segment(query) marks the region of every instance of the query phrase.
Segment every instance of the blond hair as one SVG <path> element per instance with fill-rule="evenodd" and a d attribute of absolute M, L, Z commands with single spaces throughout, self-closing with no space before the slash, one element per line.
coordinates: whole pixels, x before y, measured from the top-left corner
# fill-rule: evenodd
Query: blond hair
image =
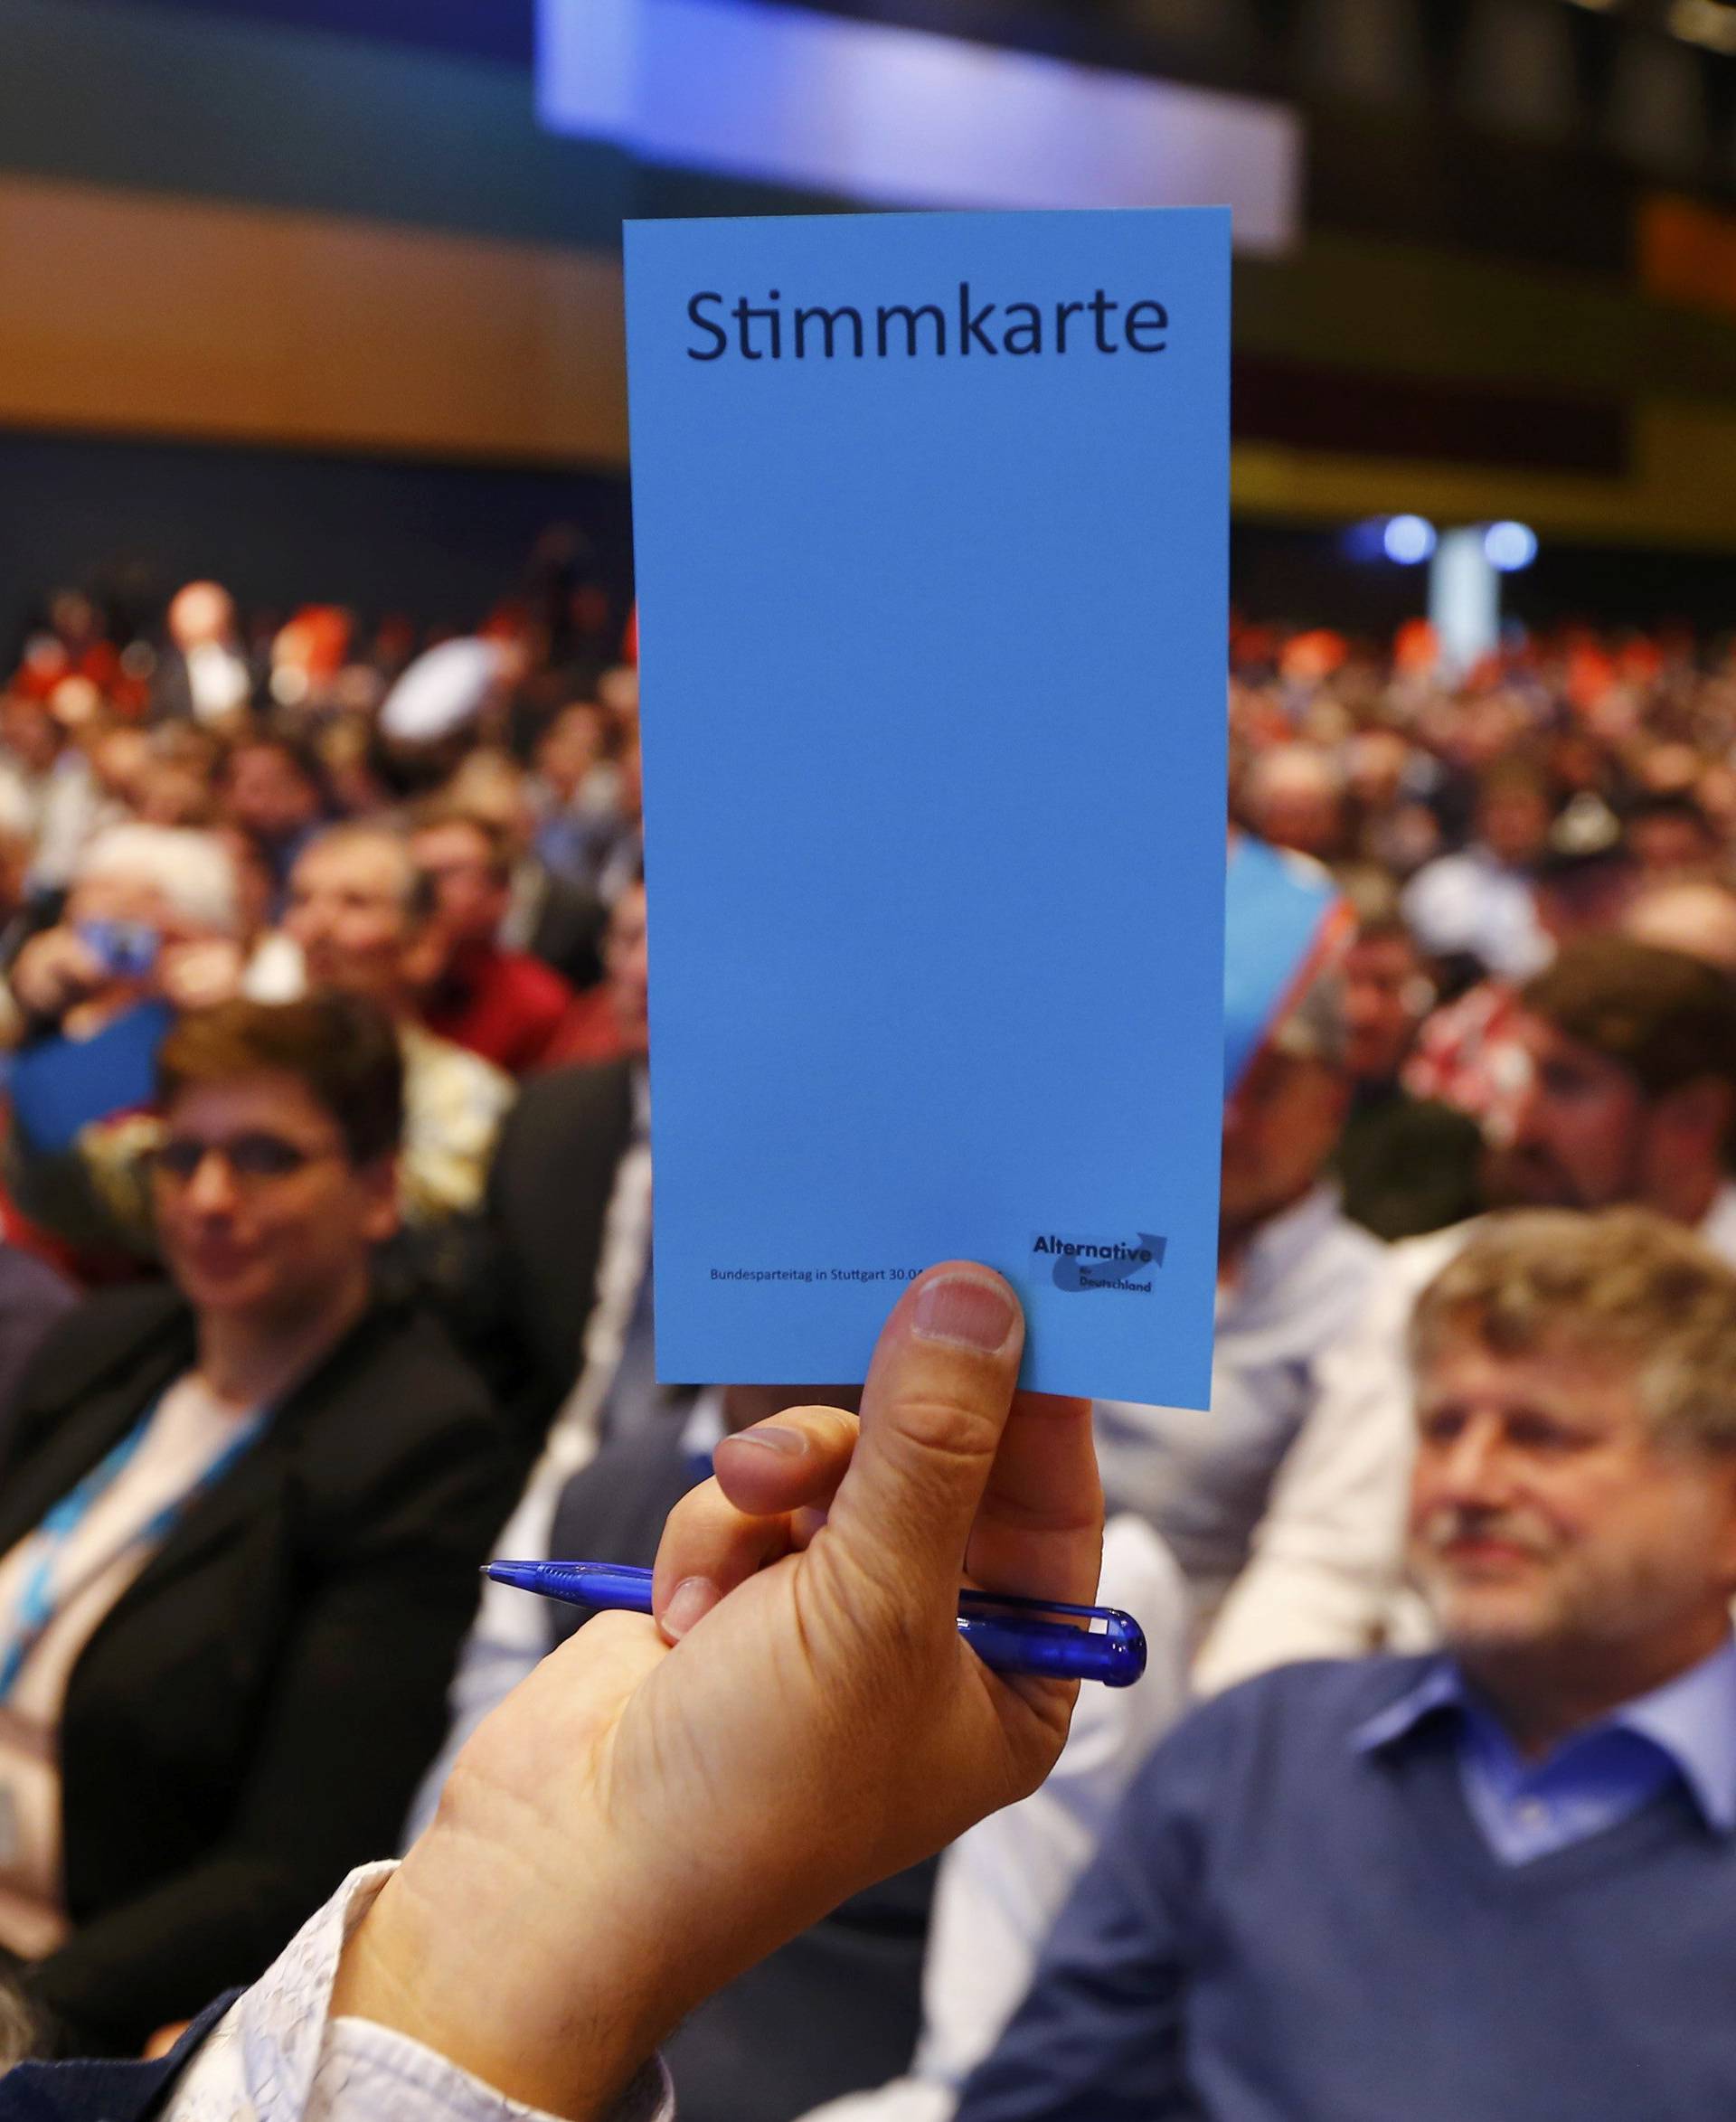
<path fill-rule="evenodd" d="M 1717 1452 L 1736 1450 L 1736 1272 L 1688 1231 L 1645 1210 L 1623 1206 L 1591 1213 L 1565 1210 L 1519 1211 L 1485 1217 L 1466 1245 L 1423 1291 L 1412 1315 L 1410 1352 L 1419 1371 L 1436 1358 L 1445 1343 L 1469 1338 L 1499 1356 L 1558 1353 L 1613 1358 L 1632 1364 L 1641 1409 L 1659 1438 Z"/>

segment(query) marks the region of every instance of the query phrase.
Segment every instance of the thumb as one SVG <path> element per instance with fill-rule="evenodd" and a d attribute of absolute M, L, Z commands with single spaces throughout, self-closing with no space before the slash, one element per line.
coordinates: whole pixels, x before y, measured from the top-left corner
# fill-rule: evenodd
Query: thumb
<path fill-rule="evenodd" d="M 904 1293 L 880 1335 L 863 1396 L 860 1441 L 831 1509 L 829 1539 L 878 1582 L 919 1583 L 944 1593 L 948 1617 L 962 1570 L 966 1548 L 1006 1423 L 1024 1344 L 1024 1321 L 1016 1297 L 1005 1279 L 979 1264 L 953 1261 L 926 1270 Z"/>

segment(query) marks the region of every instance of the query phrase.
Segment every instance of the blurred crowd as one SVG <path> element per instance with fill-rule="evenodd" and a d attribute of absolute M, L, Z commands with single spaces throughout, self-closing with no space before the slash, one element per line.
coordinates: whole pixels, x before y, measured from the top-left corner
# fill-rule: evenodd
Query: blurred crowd
<path fill-rule="evenodd" d="M 830 1915 L 692 2016 L 669 2053 L 687 2122 L 1109 2122 L 1117 2116 L 1433 2119 L 1712 2115 L 1736 2103 L 1736 2050 L 1724 2028 L 1736 1871 L 1736 646 L 1563 627 L 1451 674 L 1421 621 L 1383 644 L 1237 623 L 1229 684 L 1231 860 L 1261 859 L 1328 908 L 1271 1006 L 1225 1106 L 1216 1352 L 1210 1412 L 1104 1402 L 1094 1412 L 1109 1512 L 1101 1598 L 1146 1622 L 1151 1671 L 1126 1695 L 1088 1689 L 1060 1768 L 1038 1794 Z M 527 589 L 468 635 L 361 624 L 334 607 L 259 622 L 213 582 L 186 584 L 148 621 L 59 593 L 0 693 L 0 1022 L 6 1111 L 0 1190 L 0 1938 L 37 2045 L 131 2054 L 265 1965 L 344 1873 L 429 1818 L 458 1745 L 582 1614 L 475 1582 L 489 1554 L 640 1562 L 722 1439 L 800 1400 L 854 1405 L 849 1383 L 659 1385 L 652 1359 L 646 917 L 635 637 L 552 542 Z"/>

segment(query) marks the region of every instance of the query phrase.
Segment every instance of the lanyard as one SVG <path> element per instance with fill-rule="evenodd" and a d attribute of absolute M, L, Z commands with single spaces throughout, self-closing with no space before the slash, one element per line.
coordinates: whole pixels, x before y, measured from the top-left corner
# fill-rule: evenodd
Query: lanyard
<path fill-rule="evenodd" d="M 161 1402 L 149 1407 L 133 1429 L 70 1492 L 48 1511 L 33 1542 L 33 1556 L 18 1598 L 14 1630 L 0 1658 L 0 1705 L 9 1701 L 28 1661 L 58 1613 L 112 1566 L 118 1555 L 138 1547 L 154 1548 L 161 1544 L 201 1495 L 218 1481 L 253 1440 L 264 1416 L 256 1414 L 222 1449 L 184 1495 L 168 1500 L 118 1549 L 97 1557 L 76 1580 L 56 1590 L 54 1578 L 57 1566 L 87 1513 L 119 1476 L 137 1452 Z"/>

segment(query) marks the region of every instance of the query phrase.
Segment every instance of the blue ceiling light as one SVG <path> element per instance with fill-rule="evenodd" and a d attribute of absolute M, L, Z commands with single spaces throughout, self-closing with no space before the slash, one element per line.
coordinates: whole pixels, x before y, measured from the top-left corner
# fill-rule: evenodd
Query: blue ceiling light
<path fill-rule="evenodd" d="M 1486 528 L 1483 540 L 1485 554 L 1491 566 L 1503 572 L 1516 572 L 1529 567 L 1538 556 L 1538 538 L 1528 525 L 1513 521 L 1493 523 Z"/>
<path fill-rule="evenodd" d="M 1383 526 L 1382 542 L 1385 556 L 1397 564 L 1408 566 L 1420 564 L 1430 558 L 1436 548 L 1437 535 L 1434 526 L 1426 519 L 1412 513 L 1392 516 Z"/>

